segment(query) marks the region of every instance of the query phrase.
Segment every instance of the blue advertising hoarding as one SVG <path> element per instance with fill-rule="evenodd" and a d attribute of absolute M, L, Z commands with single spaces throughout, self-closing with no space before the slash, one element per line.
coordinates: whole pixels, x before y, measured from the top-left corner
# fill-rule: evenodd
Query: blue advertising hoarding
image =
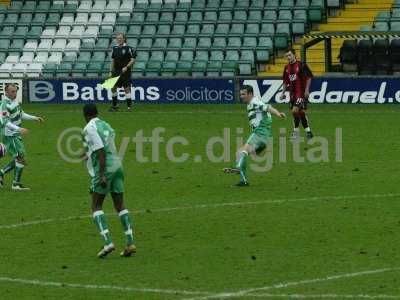
<path fill-rule="evenodd" d="M 209 103 L 213 104 L 230 103 L 235 103 L 234 84 L 234 79 L 138 79 L 133 81 L 132 92 L 132 100 L 137 102 L 150 103 Z M 112 101 L 111 91 L 103 89 L 100 85 L 102 81 L 94 79 L 58 79 L 54 80 L 29 80 L 28 85 L 28 98 L 31 103 L 85 103 L 89 102 L 104 103 Z M 125 100 L 125 96 L 123 89 L 119 89 L 118 94 L 119 100 Z"/>
<path fill-rule="evenodd" d="M 321 77 L 313 79 L 310 89 L 310 95 L 309 99 L 310 103 L 322 103 L 333 104 L 337 103 L 348 104 L 371 104 L 400 103 L 400 79 L 388 78 L 352 78 Z M 280 103 L 288 103 L 289 99 L 287 94 L 284 100 L 280 100 L 282 89 L 282 80 L 275 78 L 258 78 L 256 79 L 244 79 L 240 80 L 240 84 L 246 84 L 251 85 L 254 89 L 255 96 L 261 98 L 263 102 Z"/>

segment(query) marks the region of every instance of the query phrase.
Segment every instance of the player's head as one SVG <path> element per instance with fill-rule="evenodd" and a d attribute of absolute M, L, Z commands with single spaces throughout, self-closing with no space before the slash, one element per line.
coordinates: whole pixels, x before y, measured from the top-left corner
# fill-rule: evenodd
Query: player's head
<path fill-rule="evenodd" d="M 254 91 L 252 86 L 248 85 L 243 85 L 240 90 L 240 97 L 243 102 L 248 103 L 251 101 L 254 95 Z"/>
<path fill-rule="evenodd" d="M 294 63 L 296 60 L 296 51 L 292 48 L 290 48 L 285 54 L 285 58 L 287 59 L 288 63 Z"/>
<path fill-rule="evenodd" d="M 83 108 L 83 113 L 86 120 L 88 122 L 92 119 L 98 116 L 98 111 L 96 105 L 92 103 L 88 103 L 90 104 L 85 104 L 85 106 Z"/>
<path fill-rule="evenodd" d="M 7 83 L 5 86 L 5 94 L 8 98 L 12 100 L 16 99 L 17 95 L 18 87 L 16 84 L 12 83 Z"/>
<path fill-rule="evenodd" d="M 115 39 L 117 44 L 121 46 L 122 45 L 125 43 L 126 43 L 127 39 L 126 41 L 126 37 L 124 33 L 118 33 L 117 32 L 116 37 Z"/>

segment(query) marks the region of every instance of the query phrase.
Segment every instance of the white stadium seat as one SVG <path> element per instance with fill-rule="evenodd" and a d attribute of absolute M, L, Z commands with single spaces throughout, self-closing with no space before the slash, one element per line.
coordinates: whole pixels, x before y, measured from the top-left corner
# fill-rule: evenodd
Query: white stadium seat
<path fill-rule="evenodd" d="M 120 5 L 119 1 L 109 1 L 108 5 L 106 7 L 105 12 L 118 12 L 122 10 L 122 12 L 132 12 L 133 8 L 133 1 L 126 1 L 126 0 Z"/>
<path fill-rule="evenodd" d="M 115 25 L 116 21 L 116 13 L 105 13 L 105 15 L 103 19 L 102 25 Z"/>
<path fill-rule="evenodd" d="M 85 27 L 83 26 L 74 26 L 70 34 L 70 39 L 73 38 L 78 39 L 76 38 L 81 38 L 82 35 L 85 29 Z"/>
<path fill-rule="evenodd" d="M 5 60 L 6 63 L 10 63 L 13 64 L 18 63 L 20 58 L 19 55 L 16 55 L 15 54 L 7 56 L 7 58 Z"/>
<path fill-rule="evenodd" d="M 41 38 L 44 39 L 52 39 L 54 38 L 56 33 L 56 29 L 54 28 L 45 28 L 42 33 Z"/>
<path fill-rule="evenodd" d="M 74 40 L 70 40 L 68 44 L 66 45 L 65 50 L 67 52 L 75 52 L 79 51 L 80 46 L 81 42 L 81 40 L 75 39 Z"/>
<path fill-rule="evenodd" d="M 79 6 L 77 10 L 78 13 L 85 12 L 87 13 L 91 11 L 92 5 L 92 1 L 90 0 L 83 0 L 85 1 L 81 1 Z"/>
<path fill-rule="evenodd" d="M 92 13 L 91 12 L 90 17 L 88 21 L 88 25 L 97 25 L 101 24 L 102 18 L 102 13 Z"/>
<path fill-rule="evenodd" d="M 32 63 L 34 60 L 34 53 L 32 52 L 24 52 L 22 56 L 20 57 L 19 61 L 22 63 Z"/>
<path fill-rule="evenodd" d="M 74 24 L 77 25 L 87 25 L 89 17 L 89 14 L 87 13 L 78 13 L 75 19 L 75 20 Z"/>
<path fill-rule="evenodd" d="M 88 27 L 85 31 L 82 36 L 82 38 L 91 38 L 95 39 L 98 35 L 99 31 L 99 26 L 88 26 Z"/>
<path fill-rule="evenodd" d="M 64 14 L 61 19 L 59 25 L 62 26 L 70 26 L 74 25 L 74 18 L 73 14 L 72 14 L 66 13 L 68 14 Z"/>
<path fill-rule="evenodd" d="M 13 68 L 13 64 L 9 63 L 3 63 L 0 67 L 0 77 L 2 78 L 6 78 L 10 77 L 10 73 L 12 68 Z"/>
<path fill-rule="evenodd" d="M 51 48 L 52 44 L 52 40 L 48 39 L 42 39 L 40 43 L 37 48 L 37 52 L 49 52 L 49 51 Z"/>
<path fill-rule="evenodd" d="M 48 53 L 44 52 L 39 52 L 41 53 L 38 53 L 34 59 L 34 62 L 37 63 L 47 63 L 48 59 Z"/>
<path fill-rule="evenodd" d="M 95 13 L 98 12 L 103 13 L 105 11 L 106 5 L 106 1 L 104 0 L 96 0 L 93 5 L 93 6 L 90 11 Z M 114 0 L 109 2 L 119 2 Z"/>
<path fill-rule="evenodd" d="M 53 44 L 51 50 L 52 51 L 63 51 L 65 48 L 67 44 L 67 40 L 65 39 L 56 39 Z"/>
<path fill-rule="evenodd" d="M 32 63 L 27 66 L 26 73 L 27 77 L 32 78 L 39 77 L 41 73 L 43 68 L 43 64 L 39 63 Z"/>
<path fill-rule="evenodd" d="M 18 63 L 14 65 L 11 74 L 12 72 L 12 77 L 17 78 L 25 77 L 24 76 L 27 68 L 27 64 L 23 63 Z"/>
<path fill-rule="evenodd" d="M 58 30 L 55 35 L 55 38 L 68 38 L 70 34 L 71 30 L 71 27 L 69 26 L 60 26 Z"/>
<path fill-rule="evenodd" d="M 62 52 L 53 52 L 48 59 L 47 63 L 51 63 L 58 64 L 62 61 Z"/>
<path fill-rule="evenodd" d="M 36 52 L 38 45 L 38 41 L 29 41 L 25 43 L 23 50 L 25 53 L 25 51 Z"/>

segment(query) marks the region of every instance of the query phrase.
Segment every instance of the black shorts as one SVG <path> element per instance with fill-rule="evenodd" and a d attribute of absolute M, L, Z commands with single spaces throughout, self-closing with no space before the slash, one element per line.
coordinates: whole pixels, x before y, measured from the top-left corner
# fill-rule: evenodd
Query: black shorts
<path fill-rule="evenodd" d="M 308 104 L 308 99 L 305 99 L 300 98 L 296 99 L 291 99 L 289 105 L 291 110 L 293 107 L 297 107 L 302 110 L 307 110 Z"/>
<path fill-rule="evenodd" d="M 126 88 L 131 86 L 131 71 L 129 68 L 126 72 L 122 73 L 122 70 L 115 70 L 112 74 L 113 77 L 120 76 L 120 77 L 115 85 L 115 87 L 120 88 Z"/>

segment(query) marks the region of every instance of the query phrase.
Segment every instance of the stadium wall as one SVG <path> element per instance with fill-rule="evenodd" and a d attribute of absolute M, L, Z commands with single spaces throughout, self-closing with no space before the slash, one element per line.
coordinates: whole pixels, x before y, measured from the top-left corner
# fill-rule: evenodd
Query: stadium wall
<path fill-rule="evenodd" d="M 238 93 L 241 85 L 246 84 L 253 86 L 256 95 L 266 102 L 277 103 L 288 103 L 288 98 L 280 100 L 282 80 L 278 78 L 265 77 L 251 78 L 233 78 L 181 79 L 177 78 L 165 79 L 138 79 L 133 81 L 133 90 L 132 97 L 135 102 L 160 104 L 173 103 L 226 104 L 235 103 L 239 101 Z M 316 77 L 312 82 L 309 102 L 317 104 L 400 104 L 400 80 L 392 78 L 360 77 Z M 25 92 L 25 99 L 32 103 L 85 103 L 89 101 L 100 103 L 106 103 L 111 101 L 111 92 L 103 89 L 100 85 L 102 81 L 87 79 L 68 79 L 40 80 L 24 80 Z M 125 100 L 124 92 L 119 91 L 119 100 Z"/>

